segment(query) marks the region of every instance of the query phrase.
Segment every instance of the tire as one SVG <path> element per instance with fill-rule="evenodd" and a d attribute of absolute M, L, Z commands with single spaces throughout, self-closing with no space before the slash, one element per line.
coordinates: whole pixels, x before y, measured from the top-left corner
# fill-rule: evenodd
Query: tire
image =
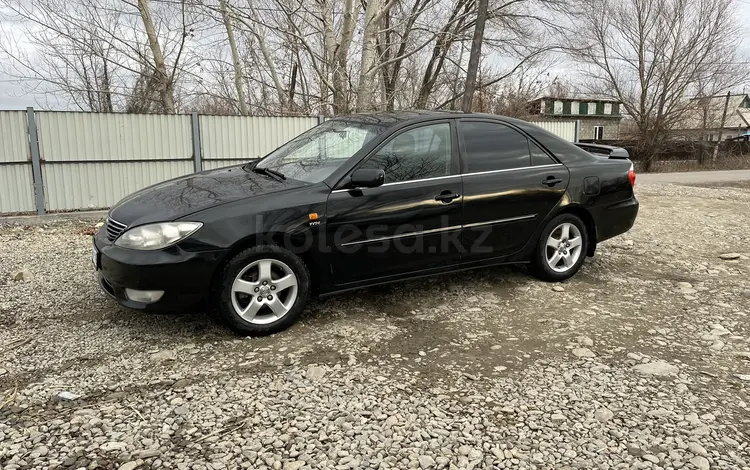
<path fill-rule="evenodd" d="M 272 334 L 286 329 L 298 320 L 307 302 L 310 292 L 310 275 L 308 269 L 302 259 L 286 249 L 272 245 L 259 245 L 242 251 L 226 262 L 216 279 L 213 291 L 212 302 L 224 322 L 234 331 L 243 335 L 259 336 Z"/>
<path fill-rule="evenodd" d="M 588 235 L 585 224 L 580 218 L 572 214 L 564 213 L 553 218 L 545 227 L 540 236 L 531 264 L 531 272 L 539 279 L 550 282 L 559 282 L 567 279 L 576 274 L 583 264 L 587 255 L 588 243 Z M 554 240 L 566 241 L 562 246 L 549 238 L 554 234 Z M 553 246 L 548 247 L 547 240 L 553 241 Z M 565 226 L 567 226 L 568 238 L 565 238 Z M 580 238 L 580 245 L 575 242 L 575 238 Z M 560 258 L 555 263 L 556 255 Z"/>

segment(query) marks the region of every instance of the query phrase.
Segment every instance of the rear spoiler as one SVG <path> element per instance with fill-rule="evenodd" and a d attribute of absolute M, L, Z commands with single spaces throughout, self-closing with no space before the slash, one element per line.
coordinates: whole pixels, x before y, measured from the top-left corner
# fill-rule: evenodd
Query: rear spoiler
<path fill-rule="evenodd" d="M 606 156 L 611 159 L 629 159 L 629 154 L 627 150 L 621 147 L 598 144 L 586 143 L 575 143 L 576 146 L 592 154 Z"/>

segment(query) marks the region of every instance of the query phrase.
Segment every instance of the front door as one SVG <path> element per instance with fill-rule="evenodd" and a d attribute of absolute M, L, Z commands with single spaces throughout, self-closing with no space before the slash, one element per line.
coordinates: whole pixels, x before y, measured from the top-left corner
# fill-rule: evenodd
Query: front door
<path fill-rule="evenodd" d="M 515 128 L 495 121 L 467 120 L 459 122 L 464 191 L 464 228 L 462 234 L 462 242 L 466 251 L 463 260 L 468 262 L 511 255 L 523 248 L 549 212 L 556 206 L 566 191 L 569 179 L 569 171 L 532 140 Z"/>
<path fill-rule="evenodd" d="M 454 124 L 449 120 L 406 129 L 388 140 L 361 163 L 357 168 L 375 168 L 385 170 L 385 183 L 377 188 L 334 190 L 328 199 L 326 233 L 334 281 L 339 286 L 392 277 L 414 272 L 427 271 L 460 263 L 460 237 L 462 210 L 462 183 L 458 167 Z"/>

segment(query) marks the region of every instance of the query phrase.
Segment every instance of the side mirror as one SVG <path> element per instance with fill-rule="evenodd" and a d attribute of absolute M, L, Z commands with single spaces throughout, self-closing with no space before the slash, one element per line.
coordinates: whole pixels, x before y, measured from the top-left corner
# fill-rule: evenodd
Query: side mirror
<path fill-rule="evenodd" d="M 380 186 L 384 183 L 385 177 L 385 172 L 380 169 L 357 169 L 351 174 L 350 183 L 353 188 L 371 188 Z"/>

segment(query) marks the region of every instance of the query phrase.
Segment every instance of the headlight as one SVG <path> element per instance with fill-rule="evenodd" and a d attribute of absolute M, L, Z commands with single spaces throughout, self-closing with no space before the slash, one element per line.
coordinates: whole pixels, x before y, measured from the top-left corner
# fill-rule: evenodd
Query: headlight
<path fill-rule="evenodd" d="M 180 241 L 189 236 L 200 228 L 204 224 L 197 222 L 170 222 L 168 223 L 161 223 L 138 226 L 128 230 L 115 241 L 115 245 L 126 248 L 141 250 L 155 250 L 167 247 Z"/>

